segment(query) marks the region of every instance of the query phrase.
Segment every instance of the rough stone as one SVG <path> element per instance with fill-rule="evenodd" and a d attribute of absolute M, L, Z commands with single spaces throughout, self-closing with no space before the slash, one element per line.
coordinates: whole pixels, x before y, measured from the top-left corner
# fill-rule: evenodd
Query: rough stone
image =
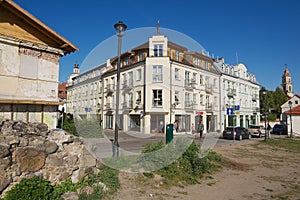
<path fill-rule="evenodd" d="M 80 159 L 79 163 L 80 162 L 79 166 L 82 167 L 92 167 L 96 166 L 96 160 L 85 147 L 84 147 L 81 154 L 79 158 Z"/>
<path fill-rule="evenodd" d="M 44 165 L 46 157 L 46 154 L 42 151 L 40 151 L 34 148 L 30 147 L 23 147 L 21 148 L 17 148 L 16 153 L 16 159 L 21 171 L 26 172 L 35 172 L 42 168 Z"/>
<path fill-rule="evenodd" d="M 11 164 L 11 158 L 9 157 L 4 158 L 0 159 L 0 170 L 5 170 L 9 168 Z"/>
<path fill-rule="evenodd" d="M 46 154 L 51 154 L 56 152 L 58 148 L 58 144 L 57 146 L 56 142 L 50 141 L 45 141 L 44 145 Z"/>
<path fill-rule="evenodd" d="M 4 144 L 0 144 L 0 159 L 1 159 L 8 156 L 9 154 L 10 156 L 9 146 Z"/>
<path fill-rule="evenodd" d="M 12 129 L 17 131 L 20 132 L 26 132 L 28 127 L 26 123 L 22 121 L 15 121 L 12 126 Z"/>
<path fill-rule="evenodd" d="M 67 200 L 78 200 L 79 198 L 78 194 L 75 192 L 69 192 L 71 193 L 66 193 L 62 195 L 61 196 L 62 199 Z"/>
<path fill-rule="evenodd" d="M 0 175 L 0 195 L 1 193 L 4 189 L 8 187 L 11 181 L 11 178 L 8 177 L 4 175 Z"/>
<path fill-rule="evenodd" d="M 58 156 L 59 155 L 50 154 L 52 155 L 48 155 L 45 163 L 48 165 L 52 166 L 61 167 L 59 166 L 64 166 L 64 162 L 63 158 Z"/>

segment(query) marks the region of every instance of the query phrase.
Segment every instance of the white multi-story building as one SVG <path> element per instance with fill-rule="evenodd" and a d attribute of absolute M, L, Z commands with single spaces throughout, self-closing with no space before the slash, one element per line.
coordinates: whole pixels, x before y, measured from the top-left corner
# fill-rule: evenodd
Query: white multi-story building
<path fill-rule="evenodd" d="M 190 52 L 184 47 L 169 41 L 166 36 L 158 34 L 150 37 L 149 41 L 121 55 L 119 105 L 116 104 L 117 66 L 117 57 L 109 59 L 105 64 L 79 75 L 78 66 L 74 67 L 74 72 L 71 76 L 68 87 L 68 101 L 67 110 L 80 118 L 96 116 L 100 121 L 104 129 L 114 129 L 115 111 L 118 105 L 119 112 L 119 119 L 118 126 L 125 131 L 137 131 L 145 133 L 155 133 L 164 132 L 166 124 L 177 122 L 178 126 L 178 132 L 189 133 L 202 122 L 204 126 L 204 132 L 220 131 L 227 126 L 240 126 L 247 127 L 251 124 L 259 124 L 260 119 L 259 106 L 259 92 L 260 86 L 256 80 L 255 76 L 247 72 L 246 66 L 242 64 L 231 66 L 224 63 L 224 59 L 213 59 L 202 53 Z"/>
<path fill-rule="evenodd" d="M 238 126 L 247 127 L 251 124 L 257 125 L 260 121 L 260 111 L 259 94 L 260 86 L 256 79 L 254 75 L 247 72 L 247 68 L 244 64 L 240 64 L 232 66 L 225 63 L 223 58 L 219 58 L 214 64 L 221 74 L 220 82 L 221 113 L 221 117 L 222 127 L 231 126 Z"/>

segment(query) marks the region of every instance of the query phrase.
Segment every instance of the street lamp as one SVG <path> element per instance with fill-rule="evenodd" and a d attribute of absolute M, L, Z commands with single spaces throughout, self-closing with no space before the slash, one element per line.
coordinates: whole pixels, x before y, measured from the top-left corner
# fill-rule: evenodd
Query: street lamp
<path fill-rule="evenodd" d="M 265 141 L 267 141 L 267 136 L 268 138 L 267 131 L 266 116 L 266 109 L 267 111 L 266 106 L 267 108 L 266 99 L 266 90 L 263 90 L 264 100 L 264 113 L 265 127 Z"/>
<path fill-rule="evenodd" d="M 290 137 L 293 138 L 292 122 L 292 110 L 291 112 L 292 108 L 292 101 L 290 101 L 288 102 L 290 109 Z"/>
<path fill-rule="evenodd" d="M 127 26 L 121 21 L 120 21 L 114 25 L 115 31 L 116 29 L 116 34 L 118 38 L 118 52 L 117 71 L 117 78 L 116 97 L 116 102 L 115 121 L 115 129 L 113 147 L 113 157 L 119 157 L 119 151 L 118 134 L 119 128 L 118 124 L 119 120 L 119 101 L 120 83 L 120 65 L 121 49 L 122 37 L 124 36 Z"/>

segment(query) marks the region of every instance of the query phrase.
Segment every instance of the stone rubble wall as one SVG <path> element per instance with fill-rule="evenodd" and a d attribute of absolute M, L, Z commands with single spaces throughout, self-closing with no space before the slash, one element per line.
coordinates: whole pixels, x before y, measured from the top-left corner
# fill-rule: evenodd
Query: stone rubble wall
<path fill-rule="evenodd" d="M 82 139 L 61 130 L 49 130 L 47 124 L 35 123 L 27 123 L 22 121 L 0 120 L 0 195 L 3 194 L 15 184 L 21 181 L 22 178 L 29 178 L 36 176 L 49 180 L 53 185 L 70 178 L 74 184 L 87 175 L 87 172 L 99 173 L 102 168 L 103 170 L 103 165 L 93 157 L 85 147 Z"/>

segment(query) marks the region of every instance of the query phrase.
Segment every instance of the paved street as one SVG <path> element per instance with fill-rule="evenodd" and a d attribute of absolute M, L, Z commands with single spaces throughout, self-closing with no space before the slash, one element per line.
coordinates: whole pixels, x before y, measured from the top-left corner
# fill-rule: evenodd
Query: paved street
<path fill-rule="evenodd" d="M 134 132 L 121 132 L 120 130 L 119 135 L 119 139 L 120 149 L 121 149 L 127 152 L 138 153 L 140 153 L 143 148 L 143 145 L 149 142 L 156 142 L 161 141 L 161 140 L 165 142 L 165 134 L 141 134 Z M 229 140 L 221 138 L 219 137 L 223 134 L 215 132 L 210 132 L 212 133 L 207 133 L 203 138 L 199 139 L 200 138 L 194 139 L 193 135 L 189 134 L 186 134 L 174 135 L 174 139 L 182 137 L 188 138 L 192 140 L 201 146 L 202 149 L 208 149 L 208 148 L 212 149 L 215 147 L 220 146 L 231 145 L 237 143 L 246 143 L 250 141 L 248 139 L 240 141 L 236 140 Z M 106 141 L 113 140 L 114 136 L 114 132 L 111 130 L 105 130 L 105 136 L 107 137 Z M 276 135 L 271 135 L 271 138 L 281 138 L 286 136 L 280 135 L 282 136 Z M 253 138 L 250 140 L 264 140 L 264 136 L 263 138 Z"/>

